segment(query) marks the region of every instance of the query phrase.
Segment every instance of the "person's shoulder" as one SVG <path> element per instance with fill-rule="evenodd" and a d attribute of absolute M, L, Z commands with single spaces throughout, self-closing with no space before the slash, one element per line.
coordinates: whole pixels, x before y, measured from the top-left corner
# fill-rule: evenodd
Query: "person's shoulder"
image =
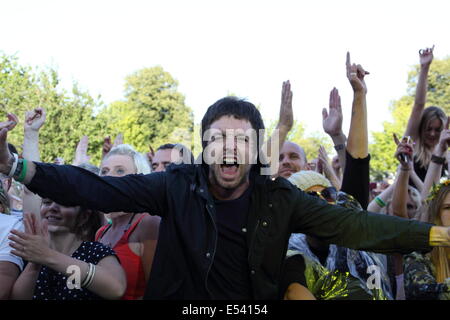
<path fill-rule="evenodd" d="M 136 227 L 136 229 L 139 233 L 144 232 L 142 233 L 147 233 L 151 230 L 154 230 L 155 228 L 159 228 L 159 223 L 160 225 L 161 218 L 158 216 L 151 215 L 147 213 L 144 213 L 142 219 L 141 219 Z"/>
<path fill-rule="evenodd" d="M 14 216 L 3 214 L 0 213 L 0 234 L 7 230 L 8 234 L 10 229 L 22 229 L 23 223 L 23 222 L 22 218 Z"/>
<path fill-rule="evenodd" d="M 176 183 L 174 184 L 179 185 L 180 181 L 186 181 L 187 183 L 191 183 L 200 179 L 204 179 L 205 173 L 204 169 L 201 164 L 172 164 L 167 167 L 165 172 L 167 180 L 169 184 Z"/>
<path fill-rule="evenodd" d="M 178 173 L 187 174 L 191 174 L 195 172 L 198 168 L 199 165 L 191 164 L 179 164 L 173 163 L 169 165 L 168 165 L 166 169 L 166 174 L 180 174 Z"/>

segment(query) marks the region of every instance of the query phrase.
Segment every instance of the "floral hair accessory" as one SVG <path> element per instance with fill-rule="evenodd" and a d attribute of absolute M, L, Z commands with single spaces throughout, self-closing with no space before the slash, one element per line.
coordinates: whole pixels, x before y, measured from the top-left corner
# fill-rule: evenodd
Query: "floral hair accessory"
<path fill-rule="evenodd" d="M 442 186 L 449 186 L 450 184 L 450 179 L 446 178 L 444 180 L 440 180 L 442 181 L 438 184 L 434 184 L 427 199 L 427 201 L 428 203 L 435 199 Z"/>

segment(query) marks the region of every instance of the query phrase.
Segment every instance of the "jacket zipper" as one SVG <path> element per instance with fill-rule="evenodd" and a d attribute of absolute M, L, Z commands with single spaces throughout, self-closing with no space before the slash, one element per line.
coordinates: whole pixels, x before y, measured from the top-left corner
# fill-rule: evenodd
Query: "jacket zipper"
<path fill-rule="evenodd" d="M 217 245 L 218 233 L 217 227 L 215 222 L 212 216 L 212 213 L 211 213 L 209 204 L 206 205 L 208 213 L 213 223 L 213 224 L 215 231 L 215 240 L 213 252 L 212 251 L 210 263 L 206 274 L 205 281 L 205 287 L 211 298 L 212 296 L 212 295 L 208 287 L 207 282 L 208 276 L 213 264 L 216 250 Z"/>
<path fill-rule="evenodd" d="M 252 251 L 254 240 L 255 238 L 259 227 L 260 221 L 260 219 L 258 219 L 257 222 L 255 229 L 252 235 L 251 242 L 250 240 L 250 245 L 248 249 L 249 251 L 248 256 L 248 260 L 250 264 L 250 262 L 251 255 L 253 251 L 253 249 Z M 248 266 L 251 267 L 250 265 Z"/>

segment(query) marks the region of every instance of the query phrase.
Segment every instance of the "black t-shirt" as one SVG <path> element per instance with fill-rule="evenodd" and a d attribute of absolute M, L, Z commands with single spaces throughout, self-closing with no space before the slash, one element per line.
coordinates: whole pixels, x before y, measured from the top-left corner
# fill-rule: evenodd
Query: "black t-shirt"
<path fill-rule="evenodd" d="M 428 168 L 421 166 L 417 159 L 415 157 L 414 161 L 413 166 L 414 164 L 414 170 L 417 176 L 424 182 Z M 446 169 L 447 165 L 446 164 L 442 166 L 441 177 L 446 175 Z M 409 181 L 409 185 L 413 186 L 413 187 L 417 188 L 412 179 L 410 177 Z"/>
<path fill-rule="evenodd" d="M 226 201 L 215 200 L 216 214 L 216 222 L 218 230 L 218 238 L 216 251 L 213 264 L 208 277 L 208 286 L 214 299 L 222 300 L 231 299 L 235 300 L 244 299 L 252 299 L 251 285 L 249 272 L 248 257 L 248 249 L 246 239 L 246 234 L 247 220 L 250 207 L 250 203 L 251 187 L 249 187 L 240 198 L 234 200 Z"/>
<path fill-rule="evenodd" d="M 282 300 L 289 286 L 293 283 L 298 283 L 307 288 L 308 288 L 307 282 L 305 276 L 305 270 L 306 268 L 304 259 L 301 254 L 296 254 L 286 259 L 283 270 L 281 282 L 280 287 L 281 292 L 280 293 Z"/>

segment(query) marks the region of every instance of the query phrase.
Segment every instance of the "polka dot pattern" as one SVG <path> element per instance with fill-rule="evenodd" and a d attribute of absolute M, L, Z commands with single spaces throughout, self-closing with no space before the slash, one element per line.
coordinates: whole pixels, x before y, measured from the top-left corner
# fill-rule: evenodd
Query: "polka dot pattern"
<path fill-rule="evenodd" d="M 33 299 L 36 300 L 94 300 L 103 299 L 86 289 L 69 289 L 66 284 L 68 277 L 45 266 L 43 266 L 39 274 L 36 284 Z M 72 255 L 72 257 L 79 260 L 97 265 L 99 261 L 108 256 L 112 255 L 116 256 L 115 252 L 109 247 L 98 242 L 82 242 L 80 246 Z"/>

